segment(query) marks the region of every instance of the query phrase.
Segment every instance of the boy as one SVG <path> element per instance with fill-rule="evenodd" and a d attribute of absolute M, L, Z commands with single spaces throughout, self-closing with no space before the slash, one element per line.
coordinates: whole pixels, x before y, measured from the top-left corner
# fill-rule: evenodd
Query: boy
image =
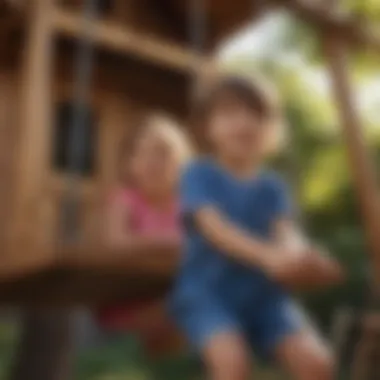
<path fill-rule="evenodd" d="M 201 355 L 212 380 L 247 380 L 250 375 L 250 348 L 254 349 L 258 354 L 272 357 L 297 380 L 329 380 L 334 377 L 331 354 L 316 332 L 307 322 L 281 283 L 290 277 L 293 269 L 299 265 L 305 257 L 319 255 L 318 251 L 307 246 L 293 224 L 291 206 L 285 186 L 275 175 L 265 172 L 261 166 L 273 134 L 275 110 L 270 101 L 259 88 L 243 78 L 230 76 L 219 81 L 200 105 L 197 116 L 205 131 L 205 135 L 213 154 L 191 164 L 183 176 L 180 194 L 185 224 L 185 258 L 173 293 L 172 306 L 174 317 L 193 345 Z"/>

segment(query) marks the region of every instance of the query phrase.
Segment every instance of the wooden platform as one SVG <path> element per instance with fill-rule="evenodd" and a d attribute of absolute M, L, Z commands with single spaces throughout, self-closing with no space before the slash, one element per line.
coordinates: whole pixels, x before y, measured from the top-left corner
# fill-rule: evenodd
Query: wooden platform
<path fill-rule="evenodd" d="M 113 250 L 100 247 L 88 248 L 75 248 L 71 247 L 58 250 L 56 255 L 57 259 L 52 262 L 39 265 L 14 276 L 0 279 L 0 304 L 8 306 L 58 306 L 82 304 L 91 305 L 100 305 L 116 300 L 128 300 L 148 298 L 162 295 L 169 289 L 178 261 L 178 250 L 158 248 L 147 252 L 137 252 L 133 250 Z"/>

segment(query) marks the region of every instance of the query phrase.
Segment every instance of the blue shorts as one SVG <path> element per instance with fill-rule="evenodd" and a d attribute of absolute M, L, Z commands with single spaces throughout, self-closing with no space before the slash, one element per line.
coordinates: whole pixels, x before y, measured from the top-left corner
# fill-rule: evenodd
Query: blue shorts
<path fill-rule="evenodd" d="M 283 295 L 267 298 L 260 302 L 247 303 L 242 307 L 236 307 L 217 296 L 206 296 L 202 295 L 201 299 L 188 301 L 183 300 L 171 307 L 174 318 L 179 327 L 184 331 L 193 347 L 200 353 L 211 337 L 222 332 L 237 332 L 245 338 L 252 349 L 259 357 L 269 359 L 278 345 L 286 337 L 294 334 L 304 327 L 305 320 L 303 314 L 297 304 L 291 299 Z"/>

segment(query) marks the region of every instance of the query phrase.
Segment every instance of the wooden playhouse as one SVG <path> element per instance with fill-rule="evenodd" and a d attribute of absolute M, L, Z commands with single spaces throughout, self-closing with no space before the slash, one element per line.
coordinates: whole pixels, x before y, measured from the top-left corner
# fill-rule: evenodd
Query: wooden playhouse
<path fill-rule="evenodd" d="M 104 197 L 111 186 L 117 181 L 119 145 L 141 116 L 152 110 L 163 110 L 183 120 L 186 116 L 194 74 L 204 58 L 190 46 L 188 6 L 182 1 L 141 1 L 105 0 L 97 1 L 97 15 L 87 22 L 85 15 L 86 0 L 38 1 L 1 1 L 1 51 L 0 55 L 1 193 L 0 213 L 1 227 L 0 302 L 5 304 L 84 302 L 98 301 L 131 292 L 131 296 L 141 296 L 147 292 L 161 292 L 167 285 L 176 264 L 176 252 L 148 253 L 140 255 L 141 259 L 127 259 L 123 252 L 114 252 L 102 243 L 102 214 Z M 73 126 L 71 116 L 76 100 L 78 51 L 88 36 L 90 34 L 93 61 L 84 120 L 84 165 L 79 172 L 75 182 L 78 211 L 76 218 L 77 239 L 74 245 L 62 242 L 62 219 L 70 172 L 67 151 Z M 205 13 L 207 28 L 212 24 L 204 47 L 210 50 L 227 32 L 243 22 L 248 5 L 247 1 L 233 7 L 227 2 L 209 4 Z"/>

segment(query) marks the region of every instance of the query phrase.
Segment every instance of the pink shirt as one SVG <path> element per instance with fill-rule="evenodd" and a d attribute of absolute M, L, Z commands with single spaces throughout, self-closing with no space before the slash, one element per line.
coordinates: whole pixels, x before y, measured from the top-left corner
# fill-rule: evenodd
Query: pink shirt
<path fill-rule="evenodd" d="M 175 235 L 179 234 L 179 209 L 177 200 L 173 200 L 173 202 L 167 209 L 162 210 L 152 207 L 139 192 L 129 189 L 124 189 L 115 194 L 116 197 L 120 197 L 122 201 L 126 203 L 130 212 L 130 219 L 128 227 L 130 231 L 138 233 L 142 235 L 150 236 Z"/>
<path fill-rule="evenodd" d="M 152 236 L 159 235 L 177 236 L 180 232 L 179 213 L 179 205 L 177 200 L 173 200 L 173 204 L 164 210 L 160 210 L 151 206 L 138 191 L 130 189 L 121 189 L 112 194 L 111 201 L 112 203 L 115 199 L 119 199 L 127 205 L 129 212 L 129 221 L 126 220 L 126 230 L 135 232 L 141 235 Z M 133 310 L 140 309 L 147 303 L 140 303 L 112 305 L 101 310 L 98 314 L 99 323 L 104 327 L 108 329 L 125 329 L 128 325 L 133 317 Z"/>

